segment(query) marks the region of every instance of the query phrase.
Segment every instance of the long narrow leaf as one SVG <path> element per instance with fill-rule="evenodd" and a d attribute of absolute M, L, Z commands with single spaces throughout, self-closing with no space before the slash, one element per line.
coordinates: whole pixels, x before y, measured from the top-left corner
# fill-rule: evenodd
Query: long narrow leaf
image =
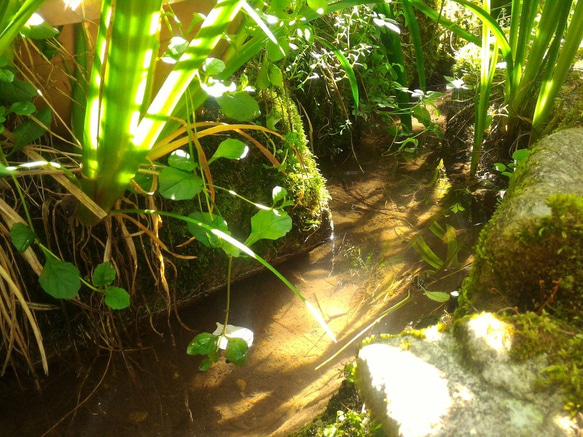
<path fill-rule="evenodd" d="M 579 47 L 583 38 L 583 1 L 578 1 L 576 5 L 571 19 L 570 24 L 564 39 L 563 48 L 558 58 L 553 76 L 543 83 L 539 95 L 533 118 L 533 132 L 534 136 L 540 135 L 543 124 L 546 123 L 554 106 L 554 102 L 560 90 L 573 63 Z"/>
<path fill-rule="evenodd" d="M 487 121 L 491 87 L 493 80 L 497 62 L 498 52 L 498 40 L 494 43 L 492 51 L 489 44 L 490 31 L 490 27 L 486 19 L 483 22 L 481 56 L 481 73 L 479 89 L 479 98 L 478 103 L 475 107 L 475 126 L 474 139 L 472 148 L 470 168 L 470 175 L 474 176 L 477 170 L 484 134 L 487 127 Z M 484 3 L 489 10 L 489 0 L 485 0 Z"/>
<path fill-rule="evenodd" d="M 352 95 L 355 107 L 355 112 L 358 112 L 360 99 L 358 85 L 355 73 L 353 68 L 347 58 L 343 55 L 342 51 L 336 48 L 327 41 L 321 37 L 315 36 L 314 39 L 334 53 L 344 70 L 349 81 L 351 87 Z"/>
<path fill-rule="evenodd" d="M 512 53 L 509 42 L 507 40 L 503 30 L 489 12 L 478 6 L 477 5 L 466 0 L 453 0 L 456 2 L 463 5 L 470 10 L 481 20 L 483 24 L 492 34 L 496 40 L 506 63 L 507 74 L 512 81 L 514 73 L 514 62 L 512 57 Z"/>
<path fill-rule="evenodd" d="M 536 82 L 535 79 L 540 73 L 543 59 L 549 48 L 550 43 L 556 33 L 558 24 L 566 19 L 569 13 L 570 0 L 565 0 L 566 8 L 559 7 L 551 2 L 546 2 L 542 12 L 539 24 L 527 58 L 521 80 L 519 81 L 518 86 L 512 89 L 508 98 L 511 114 L 511 116 L 519 112 L 523 101 L 532 96 L 530 91 Z M 524 53 L 521 53 L 516 56 L 517 67 L 521 67 L 524 62 Z M 560 35 L 558 35 L 559 41 L 562 36 L 562 30 Z M 526 45 L 528 41 L 520 43 Z"/>
<path fill-rule="evenodd" d="M 403 0 L 401 5 L 409 31 L 415 54 L 416 68 L 419 84 L 419 88 L 424 92 L 426 92 L 426 85 L 425 66 L 422 40 L 418 23 L 416 17 L 409 1 L 410 0 Z"/>
<path fill-rule="evenodd" d="M 258 255 L 251 249 L 224 232 L 198 220 L 173 213 L 164 211 L 146 210 L 129 209 L 125 210 L 116 210 L 113 214 L 153 214 L 165 216 L 191 223 L 218 237 L 246 254 L 261 264 L 270 271 L 292 291 L 301 301 L 305 303 L 312 314 L 324 330 L 331 338 L 336 343 L 336 339 L 331 330 L 317 310 L 307 300 L 292 283 L 284 277 L 279 271 L 264 259 Z"/>
<path fill-rule="evenodd" d="M 512 0 L 511 19 L 509 41 L 510 47 L 513 54 L 514 67 L 516 71 L 512 79 L 505 82 L 507 102 L 513 100 L 512 94 L 517 90 L 521 77 L 525 56 L 526 50 L 531 40 L 531 30 L 538 7 L 539 0 L 534 0 L 525 2 L 522 0 Z"/>
<path fill-rule="evenodd" d="M 81 182 L 84 191 L 105 210 L 109 210 L 126 189 L 148 151 L 142 142 L 137 130 L 143 106 L 149 99 L 147 92 L 153 79 L 152 64 L 158 53 L 158 31 L 162 0 L 151 0 L 147 2 L 116 0 L 107 0 L 103 2 L 102 17 L 96 48 L 96 59 L 89 86 L 88 107 L 85 119 L 86 131 L 83 141 L 83 178 Z M 79 216 L 88 224 L 95 222 L 95 218 L 81 207 Z"/>
<path fill-rule="evenodd" d="M 137 130 L 141 141 L 150 149 L 154 144 L 172 113 L 190 84 L 197 75 L 200 67 L 221 39 L 228 26 L 232 22 L 242 6 L 241 1 L 237 0 L 219 0 L 216 5 L 207 16 L 196 36 L 190 43 L 188 48 L 179 60 L 157 94 Z"/>
<path fill-rule="evenodd" d="M 463 39 L 480 47 L 481 43 L 480 38 L 472 34 L 444 17 L 437 11 L 424 3 L 423 0 L 407 0 L 410 4 L 431 19 L 444 27 Z"/>
<path fill-rule="evenodd" d="M 399 35 L 383 26 L 379 26 L 378 30 L 380 34 L 380 40 L 384 47 L 387 59 L 386 62 L 397 64 L 399 67 L 394 69 L 396 73 L 396 81 L 401 87 L 396 89 L 395 96 L 398 104 L 400 121 L 408 132 L 412 132 L 412 118 L 410 109 L 411 105 L 411 97 L 410 93 L 406 92 L 409 86 L 404 62 L 402 46 Z M 394 15 L 389 4 L 384 3 L 378 6 L 374 9 L 389 18 L 394 19 Z"/>
<path fill-rule="evenodd" d="M 14 40 L 33 13 L 37 12 L 40 7 L 45 0 L 27 0 L 18 10 L 15 15 L 11 17 L 5 28 L 2 29 L 0 35 L 0 55 L 4 53 L 9 46 Z M 13 10 L 14 2 L 11 2 L 4 12 L 10 15 Z"/>

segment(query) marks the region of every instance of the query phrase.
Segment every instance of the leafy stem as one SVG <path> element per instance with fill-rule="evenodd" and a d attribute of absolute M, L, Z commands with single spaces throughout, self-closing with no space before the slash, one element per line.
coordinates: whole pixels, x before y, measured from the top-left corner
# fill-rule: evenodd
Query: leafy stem
<path fill-rule="evenodd" d="M 232 270 L 233 256 L 229 256 L 228 266 L 227 273 L 227 299 L 225 313 L 225 319 L 223 328 L 222 332 L 222 336 L 226 337 L 226 333 L 228 322 L 230 312 L 231 290 L 231 276 Z"/>

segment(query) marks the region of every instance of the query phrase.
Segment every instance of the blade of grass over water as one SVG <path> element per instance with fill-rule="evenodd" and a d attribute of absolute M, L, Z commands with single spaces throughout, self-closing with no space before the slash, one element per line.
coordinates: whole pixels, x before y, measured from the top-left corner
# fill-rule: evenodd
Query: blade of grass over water
<path fill-rule="evenodd" d="M 193 224 L 213 234 L 232 245 L 258 262 L 271 272 L 282 282 L 303 302 L 322 328 L 331 339 L 336 343 L 336 338 L 322 316 L 310 302 L 300 293 L 298 289 L 268 262 L 257 254 L 251 249 L 224 232 L 192 218 L 169 212 L 153 210 L 126 209 L 122 210 L 116 210 L 112 212 L 113 215 L 118 214 L 141 214 L 160 215 L 173 218 Z"/>

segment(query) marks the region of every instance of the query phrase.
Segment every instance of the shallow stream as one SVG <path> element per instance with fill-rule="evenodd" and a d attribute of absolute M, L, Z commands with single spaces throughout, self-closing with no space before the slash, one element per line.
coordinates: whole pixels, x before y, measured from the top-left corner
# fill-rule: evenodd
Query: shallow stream
<path fill-rule="evenodd" d="M 429 315 L 437 318 L 446 307 L 425 297 L 422 290 L 450 292 L 458 288 L 467 270 L 467 258 L 475 233 L 467 230 L 466 222 L 451 211 L 442 200 L 448 189 L 436 160 L 420 157 L 407 160 L 383 154 L 385 138 L 369 138 L 359 149 L 359 164 L 352 158 L 326 165 L 323 172 L 328 180 L 335 227 L 333 239 L 277 268 L 321 311 L 338 339 L 337 344 L 328 338 L 299 300 L 271 274 L 263 273 L 233 286 L 230 323 L 251 329 L 256 337 L 246 366 L 238 367 L 221 360 L 205 373 L 198 371 L 201 359 L 185 355 L 186 346 L 199 331 L 214 331 L 217 322 L 223 322 L 226 297 L 223 290 L 179 312 L 183 323 L 161 321 L 154 324 L 160 335 L 148 330 L 141 339 L 141 347 L 119 354 L 105 353 L 90 366 L 63 363 L 51 369 L 51 375 L 42 381 L 43 391 L 19 390 L 14 383 L 0 380 L 0 436 L 211 436 L 285 436 L 301 427 L 323 411 L 329 399 L 342 383 L 344 366 L 354 359 L 359 341 L 352 342 L 339 355 L 333 356 L 386 310 L 411 293 L 412 301 L 381 319 L 362 336 L 384 332 L 395 333 Z M 447 244 L 429 231 L 429 226 L 436 221 L 442 225 L 447 221 L 455 227 L 454 241 L 458 250 L 457 262 L 444 266 L 439 275 L 429 275 L 431 268 L 413 248 L 413 242 L 421 236 L 438 256 L 445 258 Z"/>

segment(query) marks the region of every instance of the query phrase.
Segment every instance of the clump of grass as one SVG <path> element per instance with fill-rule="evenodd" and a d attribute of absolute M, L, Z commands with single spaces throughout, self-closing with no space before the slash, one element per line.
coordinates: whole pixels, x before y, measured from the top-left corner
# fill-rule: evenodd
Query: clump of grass
<path fill-rule="evenodd" d="M 352 365 L 348 365 L 345 371 L 345 379 L 336 395 L 332 397 L 325 411 L 312 422 L 301 430 L 288 436 L 291 437 L 359 437 L 384 436 L 381 425 L 374 420 L 366 409 L 362 401 L 354 384 L 354 373 L 355 367 Z"/>

